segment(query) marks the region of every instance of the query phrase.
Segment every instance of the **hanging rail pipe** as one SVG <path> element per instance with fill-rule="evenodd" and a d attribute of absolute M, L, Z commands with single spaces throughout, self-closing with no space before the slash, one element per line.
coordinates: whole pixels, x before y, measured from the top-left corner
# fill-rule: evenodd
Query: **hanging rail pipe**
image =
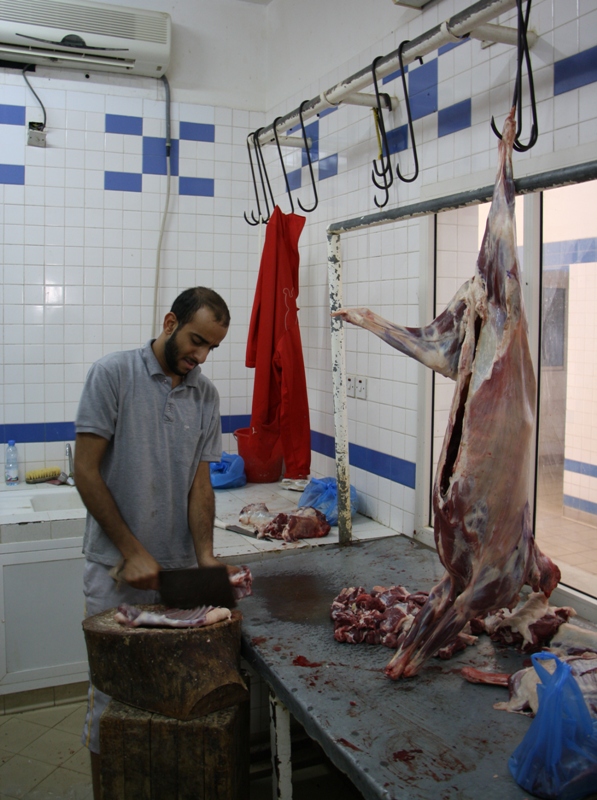
<path fill-rule="evenodd" d="M 516 0 L 480 0 L 473 5 L 410 41 L 403 49 L 403 62 L 405 66 L 417 59 L 437 50 L 440 46 L 458 41 L 479 26 L 510 10 L 516 6 Z M 319 112 L 338 105 L 345 99 L 372 85 L 371 66 L 366 67 L 317 96 L 303 103 L 302 110 L 303 120 L 316 116 Z M 400 69 L 398 50 L 396 50 L 381 58 L 377 66 L 377 74 L 380 79 Z M 279 118 L 279 130 L 287 130 L 300 123 L 299 109 L 298 108 Z M 269 144 L 275 142 L 273 123 L 260 129 L 258 139 L 261 144 Z"/>
<path fill-rule="evenodd" d="M 328 256 L 328 277 L 330 314 L 342 308 L 343 278 L 341 254 L 341 234 L 384 224 L 490 201 L 492 197 L 494 184 L 476 189 L 453 194 L 330 224 L 327 230 Z M 346 359 L 344 341 L 344 326 L 340 318 L 331 317 L 331 341 L 335 447 L 339 520 L 339 541 L 341 545 L 350 545 L 352 537 L 352 523 L 350 509 L 350 479 L 346 382 Z M 515 194 L 524 194 L 597 179 L 597 160 L 523 177 L 515 181 Z"/>

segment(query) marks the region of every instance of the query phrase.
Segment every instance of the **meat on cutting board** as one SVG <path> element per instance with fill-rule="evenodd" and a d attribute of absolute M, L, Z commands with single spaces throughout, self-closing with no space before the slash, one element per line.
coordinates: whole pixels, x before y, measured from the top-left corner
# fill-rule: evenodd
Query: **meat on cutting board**
<path fill-rule="evenodd" d="M 239 518 L 239 522 L 244 525 L 251 525 L 257 532 L 258 538 L 272 538 L 291 542 L 307 538 L 319 538 L 325 536 L 331 528 L 324 515 L 316 509 L 308 506 L 296 509 L 289 513 L 282 512 L 277 514 L 270 513 L 265 503 L 254 503 L 246 506 L 242 509 Z"/>
<path fill-rule="evenodd" d="M 514 607 L 524 583 L 549 597 L 561 577 L 558 567 L 537 548 L 532 535 L 529 495 L 531 452 L 534 423 L 536 383 L 530 354 L 517 253 L 514 208 L 515 193 L 512 169 L 512 150 L 515 131 L 514 108 L 506 119 L 499 147 L 499 167 L 490 211 L 474 277 L 465 283 L 445 310 L 427 328 L 417 329 L 394 325 L 365 308 L 342 309 L 335 314 L 372 332 L 397 349 L 457 382 L 433 490 L 434 530 L 437 552 L 447 572 L 433 590 L 399 649 L 386 668 L 386 674 L 393 679 L 415 675 L 430 656 L 452 641 L 472 618 L 485 616 L 494 609 Z"/>

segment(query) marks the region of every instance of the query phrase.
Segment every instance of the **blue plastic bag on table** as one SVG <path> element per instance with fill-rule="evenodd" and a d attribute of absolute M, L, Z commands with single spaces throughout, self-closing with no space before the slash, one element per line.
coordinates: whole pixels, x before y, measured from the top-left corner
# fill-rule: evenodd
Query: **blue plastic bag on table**
<path fill-rule="evenodd" d="M 221 462 L 210 462 L 210 475 L 212 487 L 218 489 L 234 488 L 244 486 L 247 482 L 245 471 L 243 458 L 239 455 L 223 452 Z"/>
<path fill-rule="evenodd" d="M 541 798 L 564 800 L 579 800 L 597 792 L 597 720 L 593 720 L 581 691 L 567 664 L 561 661 L 552 653 L 542 652 L 531 656 L 534 667 L 542 682 L 537 685 L 539 704 L 537 712 L 523 740 L 509 759 L 509 769 L 516 782 L 525 790 Z M 550 674 L 540 661 L 553 660 L 557 663 L 554 673 Z"/>
<path fill-rule="evenodd" d="M 313 478 L 306 487 L 300 497 L 298 503 L 298 507 L 313 507 L 325 515 L 327 522 L 331 525 L 338 525 L 338 499 L 337 482 L 335 478 L 329 477 L 319 479 Z M 358 496 L 355 488 L 351 484 L 350 489 L 350 502 L 351 516 L 355 515 L 358 509 Z"/>

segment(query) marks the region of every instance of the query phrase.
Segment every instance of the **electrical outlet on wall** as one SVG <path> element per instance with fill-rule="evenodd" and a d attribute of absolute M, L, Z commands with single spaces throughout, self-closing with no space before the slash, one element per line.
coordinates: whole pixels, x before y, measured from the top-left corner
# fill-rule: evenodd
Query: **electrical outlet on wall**
<path fill-rule="evenodd" d="M 346 375 L 346 391 L 347 397 L 355 398 L 356 384 L 356 380 L 355 376 L 351 375 Z"/>
<path fill-rule="evenodd" d="M 43 124 L 41 123 L 30 122 L 29 125 L 27 140 L 27 145 L 38 147 L 46 147 L 46 133 L 43 128 Z"/>
<path fill-rule="evenodd" d="M 359 399 L 367 399 L 367 378 L 358 376 L 356 378 L 356 391 L 355 396 Z"/>

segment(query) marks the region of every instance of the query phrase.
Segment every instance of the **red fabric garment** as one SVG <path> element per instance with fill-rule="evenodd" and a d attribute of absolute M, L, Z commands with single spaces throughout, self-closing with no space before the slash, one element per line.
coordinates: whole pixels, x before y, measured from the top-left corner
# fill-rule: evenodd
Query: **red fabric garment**
<path fill-rule="evenodd" d="M 301 340 L 297 314 L 299 260 L 298 241 L 305 223 L 305 218 L 294 214 L 286 215 L 276 206 L 268 223 L 250 323 L 246 355 L 246 366 L 255 368 L 251 423 L 253 429 L 256 455 L 263 461 L 268 460 L 280 442 L 284 459 L 286 478 L 304 478 L 309 475 L 311 454 L 309 410 Z"/>

